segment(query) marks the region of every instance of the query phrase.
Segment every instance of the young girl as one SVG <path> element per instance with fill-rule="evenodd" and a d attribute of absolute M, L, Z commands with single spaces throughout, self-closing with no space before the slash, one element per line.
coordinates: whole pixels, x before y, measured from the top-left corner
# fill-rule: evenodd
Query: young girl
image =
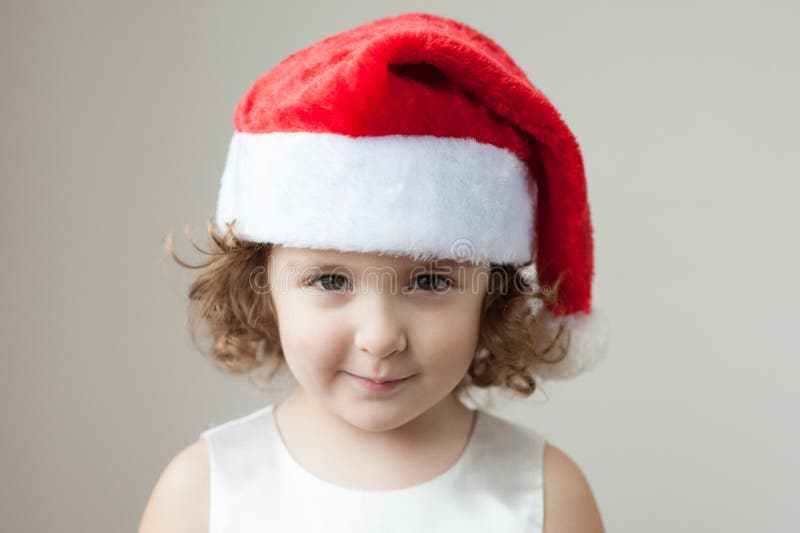
<path fill-rule="evenodd" d="M 606 350 L 603 322 L 592 309 L 593 243 L 582 161 L 576 141 L 554 107 L 495 42 L 462 23 L 439 16 L 412 13 L 374 21 L 330 37 L 292 55 L 257 80 L 238 103 L 214 222 L 208 225 L 214 248 L 189 293 L 213 340 L 211 355 L 229 372 L 262 372 L 268 382 L 287 369 L 295 388 L 286 399 L 207 430 L 169 463 L 155 486 L 140 525 L 140 532 L 407 531 L 597 532 L 604 530 L 589 484 L 574 462 L 537 432 L 484 411 L 490 389 L 522 399 L 531 395 L 540 379 L 564 379 L 591 368 Z"/>

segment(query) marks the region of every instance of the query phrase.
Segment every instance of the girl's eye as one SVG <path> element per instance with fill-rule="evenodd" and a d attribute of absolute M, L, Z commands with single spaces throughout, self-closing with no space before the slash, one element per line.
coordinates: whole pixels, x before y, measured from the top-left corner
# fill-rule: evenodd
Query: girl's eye
<path fill-rule="evenodd" d="M 433 274 L 426 274 L 416 278 L 417 281 L 423 280 L 419 287 L 426 291 L 443 291 L 451 286 L 451 282 L 448 278 Z"/>
<path fill-rule="evenodd" d="M 331 274 L 324 274 L 311 279 L 308 283 L 312 286 L 327 292 L 331 292 L 342 293 L 348 290 L 346 277 L 341 275 Z M 435 274 L 427 274 L 416 277 L 414 289 L 420 289 L 427 292 L 439 292 L 444 291 L 452 285 L 451 279 Z"/>
<path fill-rule="evenodd" d="M 326 291 L 339 292 L 344 292 L 345 289 L 336 284 L 337 282 L 346 281 L 344 276 L 332 274 L 325 274 L 311 280 L 311 284 L 317 288 L 321 288 Z M 317 286 L 317 282 L 321 282 L 322 287 Z"/>

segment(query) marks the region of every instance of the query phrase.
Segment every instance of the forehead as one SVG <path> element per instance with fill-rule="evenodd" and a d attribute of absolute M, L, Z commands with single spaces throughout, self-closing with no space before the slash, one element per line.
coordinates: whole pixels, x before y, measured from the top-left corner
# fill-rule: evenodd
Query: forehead
<path fill-rule="evenodd" d="M 458 267 L 467 268 L 476 266 L 469 263 L 460 262 L 450 259 L 439 258 L 428 260 L 415 260 L 408 256 L 387 254 L 356 252 L 345 252 L 337 250 L 331 250 L 274 246 L 273 251 L 274 260 L 286 266 L 301 268 L 306 267 L 329 267 L 340 266 L 353 268 L 376 267 L 391 267 L 401 269 L 408 269 L 418 266 Z"/>

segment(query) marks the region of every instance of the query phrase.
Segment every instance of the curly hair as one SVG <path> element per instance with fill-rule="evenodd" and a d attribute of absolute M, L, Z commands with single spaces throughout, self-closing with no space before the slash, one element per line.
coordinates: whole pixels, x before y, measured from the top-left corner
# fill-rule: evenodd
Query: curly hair
<path fill-rule="evenodd" d="M 269 379 L 284 361 L 273 302 L 257 287 L 266 287 L 266 268 L 272 248 L 272 243 L 258 243 L 239 238 L 233 232 L 233 224 L 229 223 L 224 234 L 219 233 L 213 221 L 208 221 L 211 250 L 203 250 L 186 234 L 195 249 L 210 258 L 204 262 L 192 265 L 176 257 L 170 233 L 165 236 L 165 248 L 174 260 L 183 267 L 202 270 L 189 287 L 189 330 L 194 345 L 214 362 L 221 371 L 231 374 L 242 374 L 267 367 Z M 537 389 L 536 370 L 538 366 L 557 363 L 566 357 L 569 344 L 569 332 L 560 326 L 555 333 L 544 326 L 534 309 L 556 300 L 561 277 L 552 287 L 541 286 L 524 275 L 524 269 L 532 264 L 520 266 L 491 263 L 487 293 L 484 297 L 480 319 L 479 348 L 465 376 L 454 391 L 458 395 L 468 387 L 501 387 L 521 397 L 529 397 Z M 204 323 L 212 341 L 208 352 L 198 344 L 198 322 Z"/>

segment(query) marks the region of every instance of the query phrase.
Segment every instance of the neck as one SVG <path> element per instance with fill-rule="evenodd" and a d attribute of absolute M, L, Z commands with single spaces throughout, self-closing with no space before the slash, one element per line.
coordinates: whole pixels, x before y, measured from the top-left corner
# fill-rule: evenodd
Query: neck
<path fill-rule="evenodd" d="M 286 423 L 292 425 L 296 431 L 309 435 L 325 435 L 328 442 L 338 442 L 347 449 L 368 451 L 372 449 L 383 454 L 392 450 L 400 451 L 421 446 L 435 446 L 447 441 L 460 440 L 470 431 L 474 414 L 461 403 L 455 395 L 451 393 L 426 411 L 401 415 L 392 421 L 378 422 L 359 420 L 359 413 L 341 413 L 318 402 L 298 386 L 289 398 L 275 408 L 285 416 Z"/>

